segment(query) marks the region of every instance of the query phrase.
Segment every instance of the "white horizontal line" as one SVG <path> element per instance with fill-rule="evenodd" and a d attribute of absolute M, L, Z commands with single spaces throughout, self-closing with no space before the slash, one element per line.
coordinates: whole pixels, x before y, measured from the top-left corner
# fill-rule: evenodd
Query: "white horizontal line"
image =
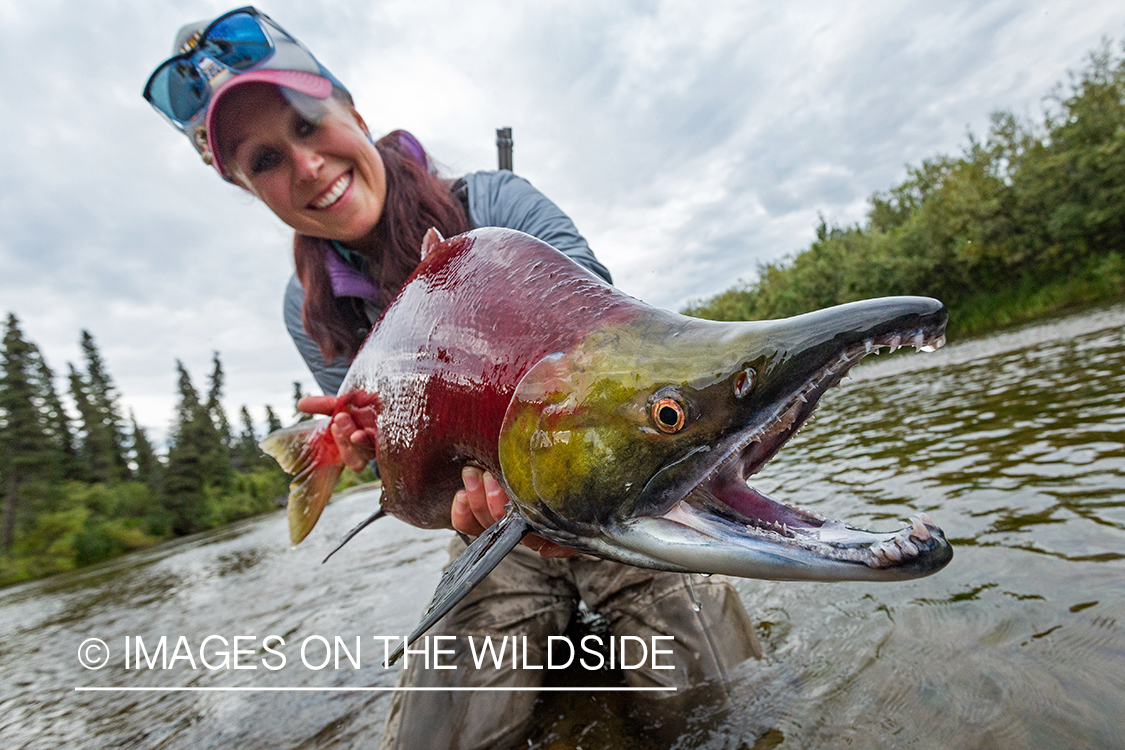
<path fill-rule="evenodd" d="M 74 687 L 76 692 L 284 692 L 393 692 L 397 691 L 438 692 L 593 692 L 676 692 L 677 687 L 501 687 L 495 686 L 475 687 L 391 687 Z"/>

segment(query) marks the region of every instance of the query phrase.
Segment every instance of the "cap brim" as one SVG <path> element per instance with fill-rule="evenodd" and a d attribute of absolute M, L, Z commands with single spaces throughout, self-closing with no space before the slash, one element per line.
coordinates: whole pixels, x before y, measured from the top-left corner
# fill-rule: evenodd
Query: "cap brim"
<path fill-rule="evenodd" d="M 331 81 L 322 76 L 307 72 L 288 70 L 256 70 L 233 76 L 222 84 L 213 94 L 209 102 L 205 119 L 206 127 L 207 146 L 212 158 L 212 163 L 221 176 L 226 176 L 214 139 L 216 113 L 220 102 L 230 91 L 239 86 L 250 83 L 267 83 L 286 88 L 319 99 L 327 99 L 332 93 L 333 85 Z"/>

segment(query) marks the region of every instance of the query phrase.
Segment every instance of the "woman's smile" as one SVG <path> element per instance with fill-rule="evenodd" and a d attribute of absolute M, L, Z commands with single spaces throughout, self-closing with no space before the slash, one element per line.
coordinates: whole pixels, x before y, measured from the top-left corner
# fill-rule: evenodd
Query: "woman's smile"
<path fill-rule="evenodd" d="M 310 203 L 310 207 L 316 210 L 322 210 L 327 209 L 335 205 L 345 193 L 352 183 L 353 179 L 352 173 L 350 170 L 342 175 L 327 189 L 322 194 L 322 195 Z"/>

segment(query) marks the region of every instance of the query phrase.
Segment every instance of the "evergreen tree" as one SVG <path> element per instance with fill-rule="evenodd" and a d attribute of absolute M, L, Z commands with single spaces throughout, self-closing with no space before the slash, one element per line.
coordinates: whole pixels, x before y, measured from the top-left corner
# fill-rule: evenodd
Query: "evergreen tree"
<path fill-rule="evenodd" d="M 52 445 L 57 451 L 60 472 L 63 478 L 78 479 L 82 473 L 76 442 L 71 423 L 71 418 L 62 404 L 55 386 L 55 374 L 35 347 L 36 360 L 35 371 L 36 385 L 44 400 L 42 411 L 45 427 Z"/>
<path fill-rule="evenodd" d="M 201 401 L 182 362 L 177 360 L 180 397 L 170 443 L 167 464 L 164 470 L 162 494 L 164 507 L 173 517 L 172 529 L 177 534 L 190 534 L 208 527 L 211 523 L 211 514 L 207 502 L 207 489 L 228 489 L 233 478 L 228 450 L 205 402 Z"/>
<path fill-rule="evenodd" d="M 138 425 L 134 413 L 130 410 L 131 439 L 132 455 L 135 466 L 134 475 L 136 479 L 152 488 L 156 488 L 159 484 L 161 464 L 143 428 Z"/>
<path fill-rule="evenodd" d="M 303 391 L 302 384 L 298 381 L 293 381 L 293 393 L 294 415 L 297 421 L 302 421 L 311 418 L 311 415 L 301 411 L 297 406 L 299 401 L 307 395 Z"/>
<path fill-rule="evenodd" d="M 266 413 L 268 434 L 284 428 L 283 425 L 271 406 L 267 404 L 265 407 Z"/>
<path fill-rule="evenodd" d="M 9 313 L 0 358 L 0 476 L 2 483 L 3 503 L 0 512 L 0 549 L 10 550 L 18 529 L 35 510 L 26 491 L 29 485 L 51 481 L 57 476 L 60 462 L 58 446 L 54 443 L 46 415 L 48 399 L 40 388 L 36 378 L 40 358 L 36 347 L 24 338 L 15 314 Z"/>
<path fill-rule="evenodd" d="M 179 401 L 171 436 L 162 490 L 162 504 L 172 517 L 172 531 L 178 535 L 190 534 L 208 527 L 209 522 L 205 491 L 207 483 L 205 456 L 209 447 L 206 433 L 214 431 L 214 426 L 206 415 L 198 395 L 182 362 L 177 359 Z"/>
<path fill-rule="evenodd" d="M 213 351 L 213 368 L 210 380 L 210 387 L 206 404 L 206 411 L 215 425 L 224 446 L 230 450 L 233 446 L 233 435 L 231 426 L 221 403 L 222 392 L 224 381 L 224 375 L 221 364 L 218 351 Z"/>
<path fill-rule="evenodd" d="M 235 464 L 237 469 L 244 472 L 249 471 L 263 464 L 263 455 L 258 446 L 258 441 L 251 416 L 245 404 L 241 409 L 240 413 L 242 428 L 238 441 L 235 447 Z"/>
<path fill-rule="evenodd" d="M 114 482 L 128 477 L 124 429 L 114 387 L 90 333 L 84 330 L 81 336 L 81 343 L 87 367 L 84 376 L 71 364 L 69 376 L 72 396 L 79 412 L 81 428 L 79 454 L 88 480 L 98 482 Z"/>

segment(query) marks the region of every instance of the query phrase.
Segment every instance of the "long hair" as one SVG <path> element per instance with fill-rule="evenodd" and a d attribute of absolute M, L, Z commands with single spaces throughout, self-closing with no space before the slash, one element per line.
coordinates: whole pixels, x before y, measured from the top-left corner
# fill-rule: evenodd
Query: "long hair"
<path fill-rule="evenodd" d="M 461 204 L 452 194 L 448 183 L 431 170 L 429 160 L 412 135 L 397 129 L 374 143 L 382 159 L 386 175 L 386 199 L 375 231 L 376 243 L 374 251 L 361 251 L 370 269 L 378 269 L 374 282 L 379 288 L 384 306 L 390 302 L 419 263 L 422 240 L 429 227 L 436 227 L 446 238 L 470 229 L 469 221 Z M 350 360 L 357 353 L 370 327 L 361 299 L 334 297 L 325 263 L 325 252 L 334 252 L 327 240 L 297 233 L 294 242 L 296 272 L 305 293 L 301 321 L 327 362 L 344 353 Z"/>

